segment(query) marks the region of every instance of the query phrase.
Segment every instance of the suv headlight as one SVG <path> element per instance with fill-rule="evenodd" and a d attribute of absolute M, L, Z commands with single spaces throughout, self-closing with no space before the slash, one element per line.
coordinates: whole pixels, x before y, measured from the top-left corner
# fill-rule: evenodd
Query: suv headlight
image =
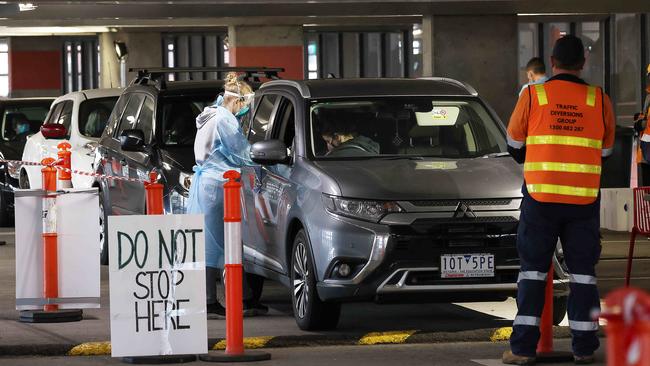
<path fill-rule="evenodd" d="M 184 189 L 189 191 L 191 186 L 192 180 L 192 174 L 188 174 L 186 173 L 180 172 L 179 177 L 179 183 Z"/>
<path fill-rule="evenodd" d="M 187 210 L 188 197 L 184 194 L 175 190 L 173 190 L 170 195 L 171 211 L 172 214 L 185 214 Z"/>
<path fill-rule="evenodd" d="M 403 212 L 403 210 L 396 202 L 390 201 L 384 201 L 364 200 L 343 198 L 334 196 L 323 195 L 323 200 L 326 208 L 329 212 L 340 215 L 363 220 L 373 222 L 379 222 L 386 214 L 393 213 Z"/>

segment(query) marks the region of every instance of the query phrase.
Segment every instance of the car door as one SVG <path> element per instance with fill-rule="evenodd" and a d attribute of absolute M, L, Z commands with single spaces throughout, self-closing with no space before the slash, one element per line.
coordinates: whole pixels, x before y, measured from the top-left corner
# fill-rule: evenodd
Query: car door
<path fill-rule="evenodd" d="M 243 224 L 242 238 L 244 243 L 244 259 L 249 262 L 254 262 L 263 265 L 264 262 L 260 254 L 264 249 L 270 239 L 265 224 L 267 217 L 266 212 L 257 210 L 258 205 L 256 202 L 259 198 L 259 178 L 262 173 L 260 165 L 259 166 L 245 167 L 241 169 L 242 174 L 243 194 L 244 201 L 242 214 Z M 269 132 L 272 119 L 277 109 L 279 96 L 270 94 L 257 97 L 255 104 L 256 106 L 255 113 L 251 121 L 250 128 L 247 132 L 248 140 L 251 145 L 257 142 L 265 140 Z"/>
<path fill-rule="evenodd" d="M 260 216 L 264 233 L 264 245 L 259 250 L 259 261 L 264 267 L 283 273 L 287 270 L 282 265 L 285 254 L 285 244 L 282 238 L 287 226 L 286 221 L 288 209 L 290 205 L 292 193 L 290 177 L 292 169 L 291 165 L 278 164 L 271 166 L 262 166 L 257 169 L 256 185 L 253 190 L 255 198 L 255 212 Z M 291 152 L 295 135 L 295 107 L 289 98 L 281 96 L 278 102 L 271 124 L 271 133 L 267 135 L 267 139 L 275 139 L 282 140 Z"/>

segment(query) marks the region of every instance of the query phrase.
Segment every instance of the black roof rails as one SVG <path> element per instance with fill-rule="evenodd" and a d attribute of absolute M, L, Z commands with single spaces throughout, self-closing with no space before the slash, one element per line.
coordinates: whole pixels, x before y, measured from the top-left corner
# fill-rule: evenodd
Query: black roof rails
<path fill-rule="evenodd" d="M 174 73 L 191 72 L 217 72 L 222 73 L 235 72 L 244 74 L 242 79 L 247 81 L 260 82 L 260 78 L 265 78 L 273 80 L 281 79 L 277 73 L 286 71 L 284 68 L 252 67 L 178 67 L 172 68 L 150 67 L 146 68 L 130 68 L 128 72 L 137 72 L 137 78 L 132 81 L 131 85 L 137 84 L 142 85 L 151 81 L 157 84 L 163 90 L 166 86 L 166 80 L 165 75 Z"/>

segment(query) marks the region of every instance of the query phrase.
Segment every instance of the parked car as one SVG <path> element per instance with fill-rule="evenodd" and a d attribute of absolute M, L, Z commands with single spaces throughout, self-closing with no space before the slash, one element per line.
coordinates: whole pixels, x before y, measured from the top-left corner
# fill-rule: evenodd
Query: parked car
<path fill-rule="evenodd" d="M 10 160 L 20 160 L 28 136 L 38 132 L 46 116 L 54 98 L 24 98 L 0 99 L 0 117 L 2 122 L 1 127 L 2 138 L 0 142 L 0 158 Z M 13 218 L 13 190 L 18 187 L 19 165 L 13 164 L 0 163 L 0 226 L 10 225 Z"/>
<path fill-rule="evenodd" d="M 122 90 L 121 89 L 97 89 L 74 92 L 61 96 L 55 100 L 40 131 L 28 139 L 22 157 L 24 161 L 40 162 L 43 158 L 50 157 L 57 158 L 57 145 L 66 139 L 71 145 L 71 164 L 73 169 L 89 172 L 93 171 L 94 150 L 106 124 L 108 118 Z M 22 166 L 19 175 L 19 184 L 21 188 L 42 188 L 41 167 Z M 90 188 L 95 180 L 93 177 L 72 174 L 72 184 L 74 188 Z"/>
<path fill-rule="evenodd" d="M 342 303 L 363 301 L 398 302 L 498 301 L 516 295 L 519 261 L 515 243 L 521 201 L 522 169 L 508 156 L 505 129 L 495 113 L 470 86 L 452 79 L 432 78 L 425 80 L 388 79 L 289 81 L 272 81 L 263 85 L 256 94 L 256 107 L 248 137 L 252 145 L 251 156 L 260 166 L 242 168 L 242 179 L 245 205 L 243 223 L 244 260 L 247 270 L 282 283 L 291 288 L 294 318 L 301 329 L 336 328 Z M 558 288 L 554 321 L 559 324 L 566 311 L 566 271 L 555 259 Z"/>
<path fill-rule="evenodd" d="M 169 71 L 175 72 L 180 69 L 158 69 L 151 71 L 141 70 L 139 77 L 123 91 L 109 119 L 108 125 L 99 142 L 95 157 L 95 172 L 112 176 L 123 176 L 148 180 L 148 173 L 155 169 L 161 176 L 159 180 L 164 186 L 164 208 L 166 213 L 184 213 L 191 182 L 192 168 L 195 164 L 194 153 L 194 142 L 196 134 L 195 120 L 204 107 L 215 102 L 219 94 L 223 92 L 223 80 L 166 82 L 164 78 Z M 102 264 L 108 264 L 108 249 L 106 241 L 106 218 L 111 215 L 145 214 L 145 191 L 142 183 L 108 180 L 102 180 L 96 183 L 100 190 L 100 206 L 101 258 Z M 281 69 L 262 69 L 260 75 L 247 68 L 208 69 L 211 72 L 241 71 L 254 86 L 259 86 L 258 76 L 275 77 Z M 121 143 L 120 136 L 128 137 Z M 198 72 L 204 69 L 191 69 Z"/>

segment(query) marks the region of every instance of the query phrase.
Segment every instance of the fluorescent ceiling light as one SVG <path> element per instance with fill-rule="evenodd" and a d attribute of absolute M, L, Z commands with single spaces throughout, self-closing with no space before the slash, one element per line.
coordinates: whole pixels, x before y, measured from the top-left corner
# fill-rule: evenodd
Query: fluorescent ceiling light
<path fill-rule="evenodd" d="M 19 10 L 22 11 L 31 11 L 36 9 L 38 5 L 34 5 L 33 3 L 26 2 L 28 3 L 18 3 Z"/>
<path fill-rule="evenodd" d="M 46 35 L 54 35 L 77 34 L 100 33 L 108 32 L 109 31 L 108 27 L 94 26 L 63 27 L 12 27 L 0 26 L 0 33 L 4 36 L 23 36 Z"/>

